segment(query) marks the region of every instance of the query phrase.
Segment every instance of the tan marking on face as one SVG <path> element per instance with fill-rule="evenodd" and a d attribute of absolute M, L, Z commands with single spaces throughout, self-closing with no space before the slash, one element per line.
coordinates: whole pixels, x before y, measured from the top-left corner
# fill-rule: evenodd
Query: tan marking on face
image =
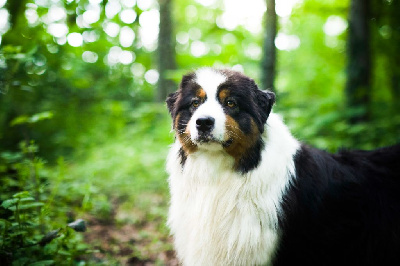
<path fill-rule="evenodd" d="M 235 159 L 235 167 L 239 166 L 240 159 L 252 149 L 256 143 L 258 139 L 260 133 L 257 126 L 253 120 L 251 120 L 251 132 L 248 134 L 243 133 L 240 129 L 239 125 L 231 116 L 226 116 L 226 125 L 225 123 L 226 128 L 225 139 L 228 140 L 232 140 L 232 144 L 227 147 L 224 147 L 225 151 Z"/>
<path fill-rule="evenodd" d="M 180 115 L 181 114 L 177 114 L 176 118 L 175 116 L 174 125 L 174 129 L 177 130 L 178 130 L 179 121 Z"/>
<path fill-rule="evenodd" d="M 224 103 L 227 97 L 229 97 L 230 94 L 228 89 L 222 89 L 219 93 L 219 95 L 218 95 L 221 102 Z"/>
<path fill-rule="evenodd" d="M 197 88 L 196 95 L 196 96 L 200 98 L 200 99 L 204 99 L 206 96 L 206 91 L 205 93 L 204 89 L 200 88 L 198 90 Z"/>
<path fill-rule="evenodd" d="M 175 119 L 174 123 L 176 132 L 176 135 L 182 146 L 182 147 L 186 154 L 187 155 L 196 151 L 197 151 L 197 145 L 192 142 L 190 137 L 190 133 L 188 125 L 186 127 L 184 132 L 178 130 L 178 129 L 180 114 L 178 114 Z"/>

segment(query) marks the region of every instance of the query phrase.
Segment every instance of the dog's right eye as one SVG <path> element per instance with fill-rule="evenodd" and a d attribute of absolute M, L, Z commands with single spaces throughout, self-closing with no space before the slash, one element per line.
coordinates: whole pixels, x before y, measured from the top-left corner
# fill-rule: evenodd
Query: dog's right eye
<path fill-rule="evenodd" d="M 192 106 L 196 108 L 200 105 L 200 101 L 196 99 L 192 101 Z"/>

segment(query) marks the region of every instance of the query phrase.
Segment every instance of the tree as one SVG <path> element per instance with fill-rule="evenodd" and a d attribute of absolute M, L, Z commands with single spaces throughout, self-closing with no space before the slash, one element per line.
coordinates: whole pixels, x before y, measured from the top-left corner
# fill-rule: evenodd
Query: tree
<path fill-rule="evenodd" d="M 352 0 L 351 2 L 349 16 L 348 20 L 349 24 L 349 28 L 347 44 L 347 57 L 348 55 L 347 71 L 346 94 L 348 107 L 358 111 L 353 113 L 350 119 L 351 123 L 366 121 L 371 113 L 369 109 L 371 90 L 371 59 L 370 36 L 370 0 Z"/>
<path fill-rule="evenodd" d="M 267 5 L 265 34 L 264 45 L 263 50 L 264 52 L 262 62 L 262 74 L 261 76 L 263 89 L 267 89 L 273 91 L 275 90 L 274 85 L 275 72 L 276 64 L 276 55 L 275 40 L 277 29 L 277 17 L 275 9 L 275 0 L 267 0 Z"/>
<path fill-rule="evenodd" d="M 168 79 L 168 72 L 172 70 L 176 69 L 175 54 L 175 40 L 173 32 L 173 22 L 171 16 L 172 5 L 173 1 L 171 0 L 159 0 L 160 10 L 160 24 L 159 28 L 158 49 L 158 64 L 159 76 L 158 87 L 156 97 L 156 101 L 161 102 L 165 101 L 167 95 L 175 89 L 175 84 L 172 80 Z"/>
<path fill-rule="evenodd" d="M 400 55 L 397 51 L 400 44 L 400 16 L 398 15 L 400 11 L 400 1 L 390 1 L 374 0 L 372 3 L 373 17 L 376 18 L 376 24 L 377 28 L 374 28 L 377 46 L 376 51 L 377 56 L 382 56 L 385 58 L 386 64 L 385 68 L 386 74 L 390 81 L 391 90 L 391 94 L 393 97 L 393 102 L 395 106 L 399 107 L 398 102 L 400 99 L 400 66 L 398 62 L 400 62 Z"/>

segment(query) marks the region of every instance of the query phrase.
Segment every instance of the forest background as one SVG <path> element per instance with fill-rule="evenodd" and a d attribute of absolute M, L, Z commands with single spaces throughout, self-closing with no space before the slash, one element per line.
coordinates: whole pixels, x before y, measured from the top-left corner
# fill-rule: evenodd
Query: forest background
<path fill-rule="evenodd" d="M 218 0 L 0 0 L 0 261 L 8 265 L 84 265 L 88 264 L 173 265 L 177 263 L 165 223 L 168 204 L 167 176 L 164 169 L 167 151 L 174 138 L 169 115 L 164 102 L 166 95 L 176 89 L 183 73 L 204 66 L 226 67 L 241 71 L 255 79 L 261 88 L 273 90 L 277 95 L 276 112 L 281 113 L 295 136 L 305 143 L 333 152 L 341 148 L 371 149 L 400 142 L 400 15 L 400 0 L 250 0 L 246 1 Z"/>

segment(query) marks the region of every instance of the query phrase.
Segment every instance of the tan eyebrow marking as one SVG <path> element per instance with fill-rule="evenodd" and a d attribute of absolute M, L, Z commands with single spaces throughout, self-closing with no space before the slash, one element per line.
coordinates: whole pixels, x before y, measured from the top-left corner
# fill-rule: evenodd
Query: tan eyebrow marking
<path fill-rule="evenodd" d="M 230 94 L 228 89 L 222 89 L 219 93 L 219 95 L 218 95 L 221 102 L 225 102 L 225 100 L 228 96 L 229 97 Z"/>
<path fill-rule="evenodd" d="M 206 97 L 206 93 L 204 89 L 203 88 L 199 88 L 196 92 L 196 96 L 202 99 L 204 99 Z"/>

